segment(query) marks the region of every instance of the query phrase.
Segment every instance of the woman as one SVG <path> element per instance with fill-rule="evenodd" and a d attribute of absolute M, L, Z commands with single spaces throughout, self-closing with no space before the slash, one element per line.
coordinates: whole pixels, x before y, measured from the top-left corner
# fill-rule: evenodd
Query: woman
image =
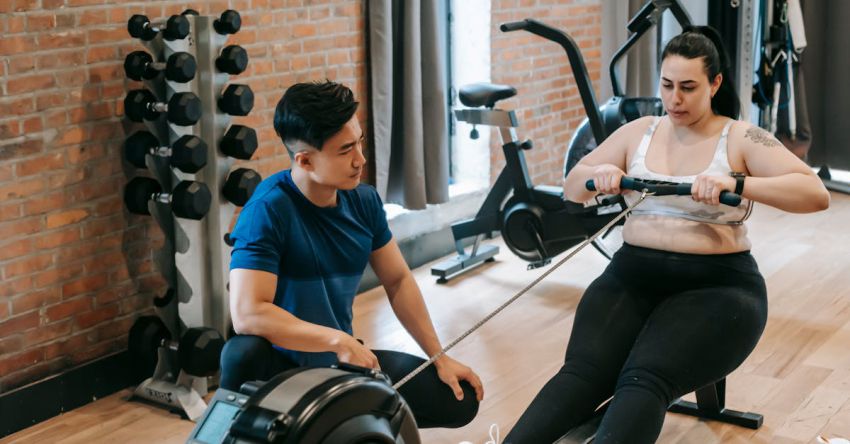
<path fill-rule="evenodd" d="M 752 256 L 744 222 L 754 201 L 799 214 L 827 209 L 830 196 L 817 176 L 769 133 L 744 121 L 737 121 L 740 105 L 728 74 L 726 56 L 718 34 L 709 27 L 692 27 L 670 41 L 662 54 L 660 87 L 665 117 L 644 117 L 624 125 L 574 167 L 563 183 L 566 198 L 583 203 L 596 194 L 585 189 L 585 181 L 592 179 L 599 193 L 620 194 L 619 182 L 624 175 L 654 180 L 693 183 L 691 196 L 650 197 L 634 210 L 623 228 L 624 244 L 603 273 L 587 289 L 577 309 L 563 367 L 541 390 L 508 436 L 504 443 L 550 443 L 588 418 L 599 404 L 614 396 L 596 435 L 596 443 L 653 443 L 658 437 L 668 405 L 680 396 L 725 377 L 745 360 L 757 343 L 767 319 L 766 287 Z M 737 208 L 719 205 L 719 195 L 725 189 L 742 195 L 743 203 Z M 638 193 L 626 192 L 626 201 L 635 202 Z"/>

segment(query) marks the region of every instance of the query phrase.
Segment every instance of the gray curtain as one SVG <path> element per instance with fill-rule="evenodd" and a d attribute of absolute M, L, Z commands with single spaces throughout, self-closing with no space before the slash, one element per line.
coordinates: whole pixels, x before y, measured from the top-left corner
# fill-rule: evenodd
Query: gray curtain
<path fill-rule="evenodd" d="M 427 205 L 448 201 L 449 162 L 448 147 L 448 92 L 446 33 L 447 24 L 444 0 L 370 0 L 368 4 L 371 81 L 371 97 L 376 187 L 385 201 L 400 204 L 409 209 L 422 209 Z"/>
<path fill-rule="evenodd" d="M 600 105 L 609 99 L 613 94 L 613 89 L 611 85 L 611 78 L 609 72 L 609 64 L 614 54 L 626 40 L 628 36 L 626 26 L 628 22 L 630 9 L 628 4 L 620 1 L 603 1 L 601 24 L 602 33 L 601 44 L 601 82 L 599 86 L 600 96 L 599 100 Z M 629 58 L 622 60 L 618 67 L 617 75 L 622 87 L 626 88 L 626 67 Z"/>
<path fill-rule="evenodd" d="M 657 38 L 660 28 L 656 26 L 642 37 L 631 49 L 627 57 L 627 76 L 623 86 L 627 96 L 644 97 L 655 97 L 658 92 L 659 65 L 658 56 Z M 629 0 L 629 19 L 641 9 L 647 1 L 644 0 Z M 624 29 L 628 20 L 620 26 Z"/>
<path fill-rule="evenodd" d="M 808 45 L 805 50 L 800 67 L 805 73 L 804 82 L 812 133 L 811 146 L 809 152 L 809 163 L 816 166 L 827 164 L 834 168 L 850 170 L 850 134 L 847 130 L 847 121 L 850 114 L 850 85 L 847 78 L 850 71 L 850 33 L 847 29 L 847 24 L 850 20 L 850 2 L 843 0 L 818 0 L 803 2 L 803 13 Z"/>
<path fill-rule="evenodd" d="M 632 97 L 653 97 L 657 95 L 658 68 L 657 55 L 657 38 L 658 28 L 656 27 L 645 34 L 629 51 L 625 57 L 620 60 L 617 73 L 621 88 L 626 95 Z M 616 1 L 604 1 L 602 5 L 602 66 L 600 91 L 601 95 L 600 105 L 613 95 L 613 90 L 609 73 L 609 64 L 614 54 L 628 38 L 629 34 L 626 25 L 631 18 L 645 4 L 647 0 L 629 0 L 628 2 Z"/>

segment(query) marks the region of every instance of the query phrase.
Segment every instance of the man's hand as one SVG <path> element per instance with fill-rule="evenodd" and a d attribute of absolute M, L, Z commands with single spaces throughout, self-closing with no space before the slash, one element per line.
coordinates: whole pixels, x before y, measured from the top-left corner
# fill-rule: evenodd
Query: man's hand
<path fill-rule="evenodd" d="M 371 350 L 365 346 L 353 337 L 339 330 L 339 334 L 336 339 L 334 346 L 334 350 L 339 361 L 350 364 L 362 367 L 376 369 L 380 369 L 377 357 L 373 354 Z"/>
<path fill-rule="evenodd" d="M 483 400 L 484 392 L 483 386 L 479 377 L 473 370 L 448 356 L 445 355 L 434 362 L 440 380 L 450 387 L 459 401 L 463 400 L 464 394 L 459 383 L 462 380 L 469 382 L 476 392 L 476 397 L 479 402 Z"/>

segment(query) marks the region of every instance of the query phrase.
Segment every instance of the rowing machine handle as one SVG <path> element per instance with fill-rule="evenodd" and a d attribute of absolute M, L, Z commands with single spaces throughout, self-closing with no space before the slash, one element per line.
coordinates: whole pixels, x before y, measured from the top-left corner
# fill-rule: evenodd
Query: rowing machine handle
<path fill-rule="evenodd" d="M 644 182 L 638 179 L 626 176 L 622 176 L 621 181 L 620 188 L 638 191 L 642 191 L 646 189 L 658 195 L 690 195 L 692 183 L 682 183 L 666 185 L 658 185 Z M 729 191 L 722 191 L 719 197 L 720 203 L 730 206 L 736 207 L 740 205 L 742 199 L 741 196 Z M 589 178 L 586 182 L 585 186 L 587 190 L 592 191 L 596 190 L 593 180 Z"/>

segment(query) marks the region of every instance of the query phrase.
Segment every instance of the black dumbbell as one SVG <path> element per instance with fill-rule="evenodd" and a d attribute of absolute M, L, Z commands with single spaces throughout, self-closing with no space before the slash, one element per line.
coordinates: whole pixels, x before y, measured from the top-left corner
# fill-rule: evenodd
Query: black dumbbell
<path fill-rule="evenodd" d="M 182 335 L 179 341 L 172 341 L 170 333 L 161 319 L 155 316 L 142 316 L 136 320 L 131 328 L 128 338 L 128 350 L 135 363 L 148 368 L 156 365 L 158 347 L 165 346 L 176 352 L 180 368 L 189 374 L 196 376 L 210 376 L 218 370 L 221 351 L 224 345 L 224 339 L 220 333 L 214 329 L 206 327 L 196 327 L 187 329 Z"/>
<path fill-rule="evenodd" d="M 193 181 L 182 181 L 169 193 L 163 193 L 161 187 L 155 179 L 144 177 L 135 177 L 125 186 L 124 195 L 124 202 L 130 212 L 136 214 L 150 214 L 147 203 L 151 201 L 155 201 L 170 204 L 173 212 L 178 217 L 196 220 L 202 219 L 209 210 L 211 199 L 210 191 L 205 184 Z"/>
<path fill-rule="evenodd" d="M 169 157 L 171 165 L 186 173 L 195 173 L 205 166 L 207 162 L 207 145 L 199 137 L 192 135 L 183 135 L 170 147 L 161 145 L 155 135 L 148 131 L 142 130 L 134 133 L 125 141 L 124 150 L 127 161 L 138 168 L 146 168 L 145 159 L 146 154 L 161 157 Z"/>
<path fill-rule="evenodd" d="M 201 327 L 196 327 L 185 330 L 178 344 L 171 344 L 172 347 L 177 346 L 178 358 L 181 367 L 186 373 L 197 376 L 211 376 L 219 369 L 220 357 L 225 341 L 221 334 L 213 328 Z"/>
<path fill-rule="evenodd" d="M 139 379 L 149 377 L 154 371 L 158 358 L 158 348 L 163 342 L 171 340 L 171 333 L 161 319 L 156 316 L 140 316 L 134 323 L 129 331 L 128 340 L 128 349 L 131 362 L 130 368 L 138 372 Z"/>
<path fill-rule="evenodd" d="M 200 14 L 197 10 L 191 9 L 185 9 L 181 14 L 181 15 L 188 16 L 199 16 Z"/>
<path fill-rule="evenodd" d="M 238 206 L 244 206 L 248 201 L 262 180 L 261 175 L 252 169 L 242 168 L 238 168 L 229 174 L 222 189 L 222 193 L 227 200 Z"/>
<path fill-rule="evenodd" d="M 221 140 L 219 146 L 222 153 L 230 157 L 246 160 L 250 159 L 258 145 L 257 135 L 254 129 L 241 125 L 231 125 Z"/>
<path fill-rule="evenodd" d="M 163 112 L 167 113 L 168 120 L 173 123 L 184 126 L 193 125 L 200 120 L 202 109 L 201 100 L 192 92 L 183 92 L 173 94 L 167 103 L 157 101 L 153 93 L 145 89 L 138 89 L 130 91 L 124 101 L 125 114 L 133 121 L 154 120 Z"/>
<path fill-rule="evenodd" d="M 225 10 L 221 15 L 219 19 L 215 20 L 213 24 L 214 29 L 220 34 L 234 34 L 240 30 L 241 26 L 241 17 L 237 11 L 233 10 Z"/>
<path fill-rule="evenodd" d="M 238 75 L 246 70 L 248 62 L 248 55 L 246 50 L 242 47 L 238 45 L 231 45 L 224 48 L 219 56 L 216 60 L 216 66 L 219 71 L 232 75 Z"/>
<path fill-rule="evenodd" d="M 195 77 L 197 66 L 194 56 L 185 52 L 175 52 L 167 59 L 166 63 L 154 62 L 150 54 L 144 51 L 133 51 L 125 58 L 124 69 L 126 76 L 134 80 L 141 81 L 143 78 L 148 80 L 156 78 L 161 72 L 165 72 L 165 78 L 170 81 L 181 83 L 185 83 L 191 80 Z"/>
<path fill-rule="evenodd" d="M 251 89 L 248 85 L 240 84 L 229 84 L 217 102 L 220 110 L 228 114 L 238 116 L 246 116 L 252 110 L 254 103 L 254 95 Z"/>
<path fill-rule="evenodd" d="M 167 21 L 164 29 L 159 25 L 155 25 L 151 23 L 147 16 L 137 14 L 132 16 L 128 21 L 128 32 L 133 37 L 148 41 L 153 40 L 161 31 L 164 38 L 168 40 L 178 40 L 187 37 L 190 31 L 190 24 L 184 15 L 172 15 Z"/>

